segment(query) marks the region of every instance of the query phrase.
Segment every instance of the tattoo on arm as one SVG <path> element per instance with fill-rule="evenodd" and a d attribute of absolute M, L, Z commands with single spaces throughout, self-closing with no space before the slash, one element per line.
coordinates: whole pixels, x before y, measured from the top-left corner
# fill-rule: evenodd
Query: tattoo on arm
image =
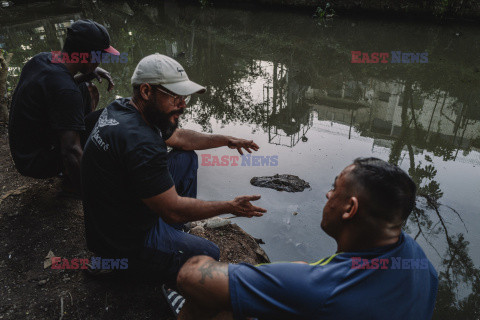
<path fill-rule="evenodd" d="M 216 261 L 208 261 L 202 265 L 198 268 L 202 276 L 200 280 L 199 281 L 200 284 L 205 284 L 205 281 L 207 277 L 213 279 L 214 277 L 214 273 L 228 277 L 228 269 L 226 266 L 226 264 L 220 263 Z"/>

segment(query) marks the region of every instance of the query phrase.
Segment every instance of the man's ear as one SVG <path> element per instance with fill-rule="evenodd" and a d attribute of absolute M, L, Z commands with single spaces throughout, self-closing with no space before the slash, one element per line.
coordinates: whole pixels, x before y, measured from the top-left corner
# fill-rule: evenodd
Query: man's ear
<path fill-rule="evenodd" d="M 149 99 L 152 93 L 153 89 L 148 83 L 145 83 L 140 85 L 140 94 L 142 98 L 142 99 L 146 100 L 150 100 Z"/>
<path fill-rule="evenodd" d="M 342 219 L 349 220 L 347 219 L 351 219 L 354 217 L 358 210 L 358 201 L 357 197 L 351 197 L 348 201 L 348 205 L 345 212 L 342 215 Z"/>

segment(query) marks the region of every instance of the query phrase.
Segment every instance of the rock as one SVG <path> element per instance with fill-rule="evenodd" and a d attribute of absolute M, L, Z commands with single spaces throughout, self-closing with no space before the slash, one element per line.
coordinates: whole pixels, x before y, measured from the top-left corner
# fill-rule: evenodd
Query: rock
<path fill-rule="evenodd" d="M 44 269 L 51 267 L 52 263 L 51 258 L 55 256 L 53 252 L 50 250 L 47 255 L 46 257 L 45 255 L 44 262 Z"/>
<path fill-rule="evenodd" d="M 46 284 L 48 282 L 45 280 L 40 280 L 38 283 L 39 286 L 42 286 Z"/>
<path fill-rule="evenodd" d="M 205 228 L 209 228 L 212 229 L 222 227 L 231 223 L 232 222 L 228 219 L 218 218 L 220 217 L 216 217 L 206 220 L 205 227 Z"/>
<path fill-rule="evenodd" d="M 205 223 L 206 222 L 200 221 L 193 221 L 195 222 L 190 222 L 190 229 L 192 229 L 198 226 L 199 226 L 203 227 Z"/>
<path fill-rule="evenodd" d="M 264 251 L 259 245 L 257 239 L 247 233 L 237 225 L 233 223 L 213 229 L 205 229 L 204 237 L 213 242 L 220 248 L 220 261 L 232 263 L 246 262 L 252 264 L 266 263 L 270 262 Z"/>
<path fill-rule="evenodd" d="M 273 176 L 253 177 L 250 181 L 251 184 L 255 186 L 275 189 L 275 190 L 279 191 L 296 192 L 301 192 L 305 189 L 310 187 L 309 183 L 299 178 L 298 176 L 286 174 L 279 175 L 278 173 Z"/>
<path fill-rule="evenodd" d="M 200 235 L 204 233 L 205 231 L 204 227 L 200 225 L 198 225 L 191 229 L 191 233 L 195 235 Z"/>
<path fill-rule="evenodd" d="M 261 263 L 269 263 L 270 261 L 268 257 L 263 249 L 259 247 L 258 247 L 254 249 L 254 250 L 257 255 L 257 259 L 264 262 Z"/>
<path fill-rule="evenodd" d="M 48 275 L 46 274 L 41 274 L 36 278 L 39 280 L 46 280 L 48 279 Z"/>

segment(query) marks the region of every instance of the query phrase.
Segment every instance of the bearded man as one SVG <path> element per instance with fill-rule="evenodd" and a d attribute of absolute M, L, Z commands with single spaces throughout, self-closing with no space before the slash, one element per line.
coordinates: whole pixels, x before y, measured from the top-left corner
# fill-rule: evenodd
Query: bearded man
<path fill-rule="evenodd" d="M 139 265 L 153 272 L 153 275 L 166 282 L 174 281 L 180 268 L 191 256 L 206 255 L 218 261 L 220 251 L 215 244 L 181 230 L 184 223 L 208 218 L 227 213 L 247 217 L 262 216 L 266 209 L 252 205 L 250 201 L 258 200 L 261 196 L 240 196 L 230 201 L 204 201 L 196 199 L 198 159 L 194 151 L 225 146 L 238 150 L 242 155 L 242 148 L 249 152 L 260 149 L 253 141 L 220 135 L 204 134 L 189 130 L 177 128 L 179 118 L 184 111 L 192 94 L 205 92 L 205 88 L 191 81 L 182 66 L 175 60 L 161 54 L 153 54 L 142 59 L 137 66 L 132 77 L 133 97 L 117 99 L 104 109 L 86 143 L 82 161 L 82 185 L 87 247 L 96 254 L 107 258 L 127 258 L 131 261 L 140 261 Z M 173 151 L 167 153 L 167 146 L 173 147 Z"/>

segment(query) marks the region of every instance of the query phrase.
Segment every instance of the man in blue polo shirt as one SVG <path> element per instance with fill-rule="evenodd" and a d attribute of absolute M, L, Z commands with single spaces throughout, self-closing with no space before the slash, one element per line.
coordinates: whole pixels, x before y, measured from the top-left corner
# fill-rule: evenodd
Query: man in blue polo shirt
<path fill-rule="evenodd" d="M 418 244 L 401 229 L 415 205 L 416 186 L 409 176 L 399 168 L 376 158 L 359 158 L 336 177 L 333 189 L 326 194 L 328 200 L 324 208 L 321 228 L 337 241 L 337 250 L 335 254 L 314 263 L 280 263 L 255 266 L 241 263 L 237 265 L 218 262 L 204 256 L 192 257 L 181 269 L 177 279 L 178 289 L 187 299 L 180 313 L 180 319 L 244 319 L 248 318 L 271 319 L 430 319 L 433 312 L 438 284 L 437 273 Z"/>

